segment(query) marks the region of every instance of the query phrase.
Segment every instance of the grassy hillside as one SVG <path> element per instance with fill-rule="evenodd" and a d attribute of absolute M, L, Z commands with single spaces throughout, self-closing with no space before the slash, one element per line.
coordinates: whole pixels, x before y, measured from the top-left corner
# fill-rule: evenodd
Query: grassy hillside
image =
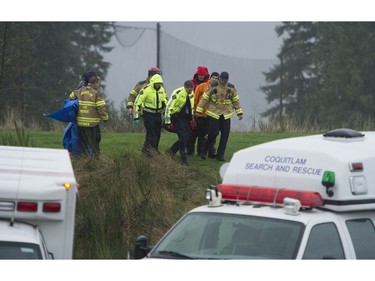
<path fill-rule="evenodd" d="M 196 156 L 189 157 L 189 166 L 180 166 L 178 156 L 171 157 L 163 153 L 150 159 L 142 156 L 140 152 L 145 137 L 145 133 L 108 133 L 104 132 L 102 138 L 100 159 L 96 160 L 90 158 L 77 160 L 72 159 L 73 166 L 77 180 L 80 184 L 80 197 L 77 208 L 76 232 L 74 252 L 74 259 L 119 259 L 132 258 L 135 240 L 137 236 L 143 234 L 149 237 L 151 245 L 157 242 L 166 231 L 185 213 L 193 208 L 206 203 L 204 199 L 204 191 L 211 184 L 220 184 L 219 168 L 223 163 L 212 159 L 203 160 Z M 0 142 L 10 145 L 18 139 L 27 137 L 27 142 L 18 142 L 24 145 L 39 147 L 62 148 L 62 133 L 50 132 L 30 132 L 16 135 L 15 132 L 0 130 Z M 228 161 L 236 150 L 276 139 L 303 135 L 298 133 L 231 133 L 225 157 Z M 159 148 L 162 152 L 176 141 L 177 135 L 171 133 L 163 132 Z"/>
<path fill-rule="evenodd" d="M 145 136 L 145 133 L 107 133 L 102 133 L 101 151 L 102 156 L 111 159 L 121 158 L 123 155 L 130 154 L 141 156 L 141 151 Z M 235 151 L 251 146 L 273 140 L 297 136 L 306 135 L 306 133 L 276 133 L 246 132 L 232 132 L 230 135 L 225 155 L 225 159 L 229 161 Z M 215 179 L 220 180 L 219 173 L 219 169 L 223 162 L 210 159 L 204 160 L 197 156 L 190 156 L 188 159 L 189 164 L 188 169 L 194 171 L 198 170 L 202 171 Z M 39 147 L 62 148 L 62 132 L 31 132 L 29 137 L 33 146 Z M 177 140 L 177 135 L 172 133 L 163 132 L 160 140 L 159 149 L 162 153 Z M 178 155 L 174 159 L 178 164 Z"/>

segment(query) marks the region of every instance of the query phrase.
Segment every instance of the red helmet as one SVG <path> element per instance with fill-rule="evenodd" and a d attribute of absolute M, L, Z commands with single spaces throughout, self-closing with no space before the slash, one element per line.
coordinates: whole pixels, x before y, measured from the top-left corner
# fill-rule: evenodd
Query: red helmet
<path fill-rule="evenodd" d="M 161 70 L 157 67 L 151 67 L 148 71 L 148 76 L 151 76 L 157 74 L 161 75 L 162 74 Z"/>

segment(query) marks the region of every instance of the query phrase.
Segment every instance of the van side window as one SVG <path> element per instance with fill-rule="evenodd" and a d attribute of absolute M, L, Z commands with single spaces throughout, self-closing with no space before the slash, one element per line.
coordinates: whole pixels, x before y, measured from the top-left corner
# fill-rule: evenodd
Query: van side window
<path fill-rule="evenodd" d="M 356 219 L 352 220 L 345 221 L 350 234 L 352 240 L 356 255 L 356 259 L 375 259 L 375 230 L 373 222 L 369 219 Z"/>
<path fill-rule="evenodd" d="M 340 237 L 336 227 L 334 223 L 323 223 L 317 225 L 312 228 L 306 247 L 303 259 L 345 259 L 345 257 Z"/>

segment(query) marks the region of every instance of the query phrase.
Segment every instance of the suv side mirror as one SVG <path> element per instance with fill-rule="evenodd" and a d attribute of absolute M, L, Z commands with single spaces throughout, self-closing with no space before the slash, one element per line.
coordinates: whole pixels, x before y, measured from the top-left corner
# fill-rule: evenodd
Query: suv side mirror
<path fill-rule="evenodd" d="M 137 259 L 141 259 L 143 258 L 149 253 L 150 249 L 148 245 L 148 239 L 146 236 L 142 235 L 140 236 L 138 236 L 136 240 L 134 258 Z"/>

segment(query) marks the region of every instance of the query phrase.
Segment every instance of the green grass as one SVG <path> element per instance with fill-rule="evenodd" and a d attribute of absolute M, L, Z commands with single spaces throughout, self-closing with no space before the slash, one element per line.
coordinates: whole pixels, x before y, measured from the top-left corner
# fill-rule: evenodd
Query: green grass
<path fill-rule="evenodd" d="M 21 146 L 34 146 L 29 133 L 25 131 L 22 127 L 19 127 L 16 122 L 14 125 L 16 129 L 12 130 L 1 130 L 0 133 L 0 144 L 6 145 Z"/>
<path fill-rule="evenodd" d="M 109 158 L 115 159 L 131 152 L 141 156 L 141 151 L 146 133 L 107 133 L 102 133 L 102 138 L 100 146 L 102 155 Z M 225 159 L 229 162 L 234 152 L 247 147 L 278 139 L 306 135 L 306 133 L 299 133 L 295 132 L 291 133 L 282 132 L 273 133 L 251 132 L 232 132 L 230 135 L 225 155 Z M 62 133 L 58 132 L 31 132 L 30 135 L 35 147 L 62 148 Z M 188 160 L 190 169 L 198 169 L 203 170 L 211 174 L 215 174 L 215 178 L 219 180 L 219 168 L 223 163 L 212 159 L 202 160 L 200 157 L 196 156 L 189 156 Z M 159 145 L 159 149 L 162 153 L 177 140 L 177 135 L 163 131 Z M 176 162 L 178 162 L 178 153 L 175 157 Z"/>
<path fill-rule="evenodd" d="M 219 168 L 224 163 L 211 159 L 202 160 L 199 156 L 190 156 L 188 160 L 189 166 L 180 165 L 178 156 L 173 157 L 167 156 L 162 152 L 176 141 L 178 135 L 171 133 L 163 132 L 159 147 L 162 153 L 150 159 L 145 157 L 140 153 L 146 133 L 112 133 L 104 132 L 102 136 L 101 149 L 101 155 L 100 159 L 86 158 L 72 161 L 76 178 L 80 186 L 80 197 L 77 207 L 74 254 L 74 259 L 124 259 L 132 256 L 136 237 L 142 234 L 149 237 L 150 245 L 155 244 L 170 227 L 184 214 L 192 208 L 205 204 L 204 195 L 205 190 L 210 184 L 220 184 Z M 228 143 L 225 157 L 228 161 L 237 150 L 277 139 L 303 135 L 299 133 L 231 133 Z M 46 132 L 32 131 L 23 133 L 32 141 L 34 147 L 62 148 L 62 132 Z M 12 134 L 12 132 L 0 130 L 0 136 Z"/>

